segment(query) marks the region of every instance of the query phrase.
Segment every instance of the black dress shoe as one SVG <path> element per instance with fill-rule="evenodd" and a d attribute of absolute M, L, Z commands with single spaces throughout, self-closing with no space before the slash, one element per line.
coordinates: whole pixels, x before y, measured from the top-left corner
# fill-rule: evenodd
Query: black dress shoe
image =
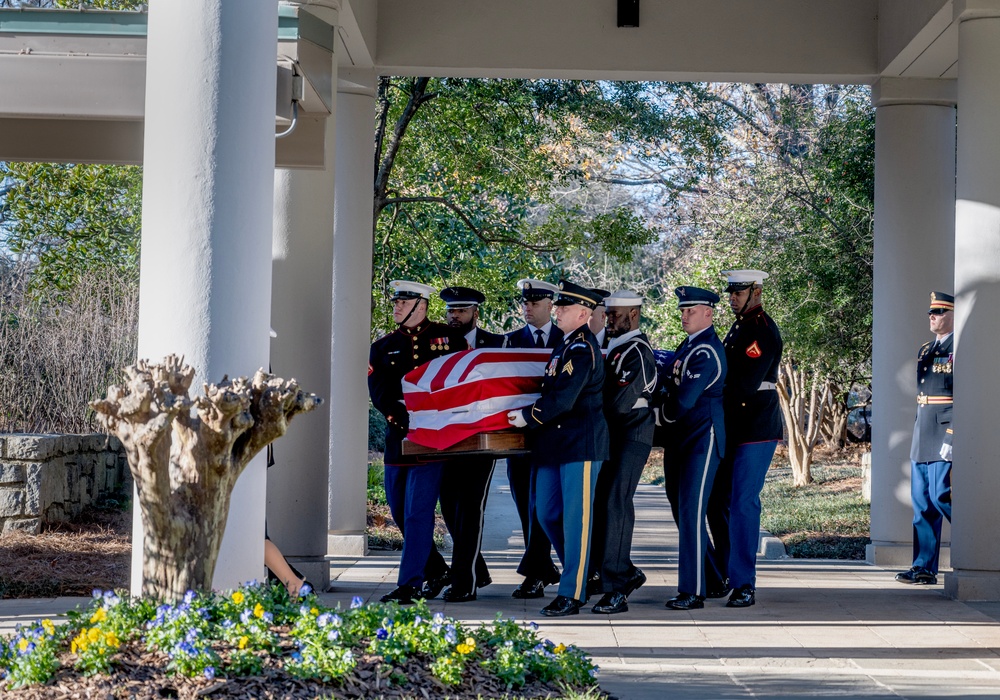
<path fill-rule="evenodd" d="M 671 609 L 680 610 L 687 610 L 704 608 L 704 597 L 692 594 L 680 593 L 666 602 L 666 607 Z"/>
<path fill-rule="evenodd" d="M 725 579 L 716 587 L 707 589 L 706 597 L 710 599 L 716 599 L 723 598 L 730 594 L 732 589 L 729 585 L 729 580 Z"/>
<path fill-rule="evenodd" d="M 726 604 L 726 607 L 737 608 L 748 607 L 755 604 L 755 590 L 753 586 L 749 584 L 745 584 L 739 588 L 734 590 Z"/>
<path fill-rule="evenodd" d="M 580 608 L 584 603 L 575 599 L 561 595 L 558 595 L 553 602 L 541 610 L 541 614 L 551 617 L 558 617 L 578 614 Z"/>
<path fill-rule="evenodd" d="M 647 578 L 640 568 L 635 568 L 633 575 L 631 577 L 626 583 L 623 591 L 626 596 L 630 595 L 647 582 Z"/>
<path fill-rule="evenodd" d="M 597 604 L 592 607 L 592 612 L 599 614 L 612 614 L 628 612 L 628 602 L 627 597 L 624 593 L 618 592 L 611 592 L 605 594 Z"/>
<path fill-rule="evenodd" d="M 442 596 L 442 599 L 447 602 L 460 603 L 473 601 L 477 600 L 477 594 L 475 591 L 469 592 L 456 590 L 454 586 L 452 586 L 445 590 Z"/>
<path fill-rule="evenodd" d="M 906 584 L 929 585 L 935 585 L 937 581 L 936 575 L 923 567 L 913 566 L 910 570 L 896 574 L 895 580 Z"/>
<path fill-rule="evenodd" d="M 492 584 L 492 578 L 489 576 L 487 576 L 481 580 L 477 580 L 476 585 L 477 588 L 482 588 L 488 586 Z"/>
<path fill-rule="evenodd" d="M 547 586 L 557 584 L 560 582 L 561 578 L 560 572 L 554 566 L 549 572 L 541 576 L 542 583 Z"/>
<path fill-rule="evenodd" d="M 587 581 L 586 590 L 586 594 L 588 597 L 602 593 L 602 588 L 603 582 L 600 573 L 594 572 Z"/>
<path fill-rule="evenodd" d="M 420 592 L 416 587 L 408 585 L 400 585 L 392 591 L 384 595 L 380 598 L 380 602 L 385 603 L 392 602 L 396 602 L 402 605 L 413 604 L 414 598 L 419 596 Z"/>
<path fill-rule="evenodd" d="M 533 578 L 526 578 L 512 593 L 512 598 L 525 599 L 540 598 L 544 597 L 544 584 L 541 580 Z"/>
<path fill-rule="evenodd" d="M 451 579 L 450 570 L 440 575 L 426 580 L 423 585 L 419 596 L 429 600 L 437 597 L 445 587 L 451 583 Z"/>

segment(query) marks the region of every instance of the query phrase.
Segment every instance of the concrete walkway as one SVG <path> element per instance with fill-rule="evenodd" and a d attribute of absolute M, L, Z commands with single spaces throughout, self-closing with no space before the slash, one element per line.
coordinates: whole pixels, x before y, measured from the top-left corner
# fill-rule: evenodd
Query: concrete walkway
<path fill-rule="evenodd" d="M 893 573 L 860 563 L 819 560 L 759 560 L 757 605 L 747 609 L 725 609 L 723 600 L 707 601 L 706 608 L 688 613 L 668 610 L 662 604 L 675 592 L 677 541 L 664 494 L 659 487 L 641 486 L 636 498 L 638 522 L 633 558 L 646 573 L 649 582 L 632 596 L 629 613 L 613 616 L 594 615 L 587 608 L 579 616 L 550 620 L 537 613 L 556 593 L 550 587 L 544 600 L 518 601 L 509 596 L 520 579 L 515 571 L 522 543 L 502 464 L 498 466 L 489 502 L 484 552 L 492 569 L 493 585 L 481 590 L 477 602 L 457 605 L 432 600 L 431 607 L 473 624 L 492 619 L 497 612 L 538 623 L 543 637 L 587 648 L 601 668 L 601 687 L 621 699 L 797 698 L 816 697 L 886 698 L 1000 697 L 1000 604 L 964 604 L 944 597 L 941 586 L 914 588 L 893 582 Z M 371 602 L 394 587 L 398 553 L 375 553 L 367 558 L 338 560 L 333 563 L 334 591 L 321 595 L 326 604 L 348 603 L 355 594 Z M 63 613 L 85 599 L 61 598 L 44 600 L 0 601 L 0 634 L 8 632 L 16 621 Z"/>

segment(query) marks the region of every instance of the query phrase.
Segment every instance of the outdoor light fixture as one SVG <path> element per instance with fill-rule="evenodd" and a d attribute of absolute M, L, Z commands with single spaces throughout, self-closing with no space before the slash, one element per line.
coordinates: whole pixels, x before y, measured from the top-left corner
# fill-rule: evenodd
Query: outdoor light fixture
<path fill-rule="evenodd" d="M 617 27 L 639 27 L 639 0 L 618 0 L 617 9 Z"/>

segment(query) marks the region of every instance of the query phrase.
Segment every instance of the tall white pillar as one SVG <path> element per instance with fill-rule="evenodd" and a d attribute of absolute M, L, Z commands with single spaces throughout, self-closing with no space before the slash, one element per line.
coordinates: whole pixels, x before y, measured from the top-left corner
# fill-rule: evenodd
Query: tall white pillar
<path fill-rule="evenodd" d="M 331 407 L 328 544 L 329 555 L 363 555 L 368 551 L 365 533 L 366 515 L 368 397 L 367 386 L 368 351 L 370 346 L 372 266 L 372 242 L 374 163 L 375 76 L 371 71 L 345 73 L 340 73 L 336 114 L 336 178 L 334 231 L 333 322 L 331 365 L 333 402 Z"/>
<path fill-rule="evenodd" d="M 1000 393 L 1000 372 L 997 367 L 997 344 L 1000 333 L 1000 116 L 1000 0 L 955 0 L 955 19 L 959 22 L 958 135 L 955 274 L 956 294 L 956 338 L 953 488 L 953 540 L 951 561 L 954 572 L 945 576 L 946 593 L 961 600 L 1000 600 L 1000 539 L 995 535 L 1000 522 L 997 497 L 1000 492 L 1000 434 L 995 421 L 997 397 Z"/>
<path fill-rule="evenodd" d="M 138 356 L 157 360 L 170 353 L 180 353 L 198 371 L 194 386 L 228 376 L 249 375 L 268 364 L 268 329 L 271 289 L 271 232 L 274 155 L 277 19 L 277 0 L 174 0 L 151 3 L 147 49 L 139 338 Z M 265 497 L 265 463 L 262 454 L 248 466 L 234 490 L 214 584 L 224 588 L 262 576 Z M 134 530 L 132 589 L 140 591 L 142 526 Z"/>
<path fill-rule="evenodd" d="M 872 474 L 871 539 L 867 552 L 868 561 L 880 566 L 909 568 L 912 562 L 912 509 L 910 493 L 910 446 L 916 411 L 916 357 L 919 346 L 931 338 L 926 315 L 930 290 L 950 291 L 953 287 L 955 187 L 956 81 L 934 80 L 881 79 L 873 88 L 872 98 L 876 108 L 874 254 Z M 942 562 L 947 566 L 947 548 L 942 553 Z"/>
<path fill-rule="evenodd" d="M 335 116 L 325 119 L 324 170 L 297 170 L 279 169 L 275 172 L 274 197 L 273 271 L 271 325 L 277 336 L 271 341 L 271 368 L 276 375 L 297 378 L 302 386 L 326 398 L 324 405 L 290 425 L 287 435 L 274 446 L 275 466 L 268 472 L 267 521 L 269 535 L 289 561 L 315 585 L 325 589 L 329 581 L 329 566 L 326 560 L 327 546 L 330 405 L 330 359 L 334 225 Z M 310 10 L 332 25 L 337 25 L 337 3 L 311 4 Z M 337 62 L 333 56 L 332 80 L 336 82 Z M 333 84 L 329 93 L 336 95 Z"/>

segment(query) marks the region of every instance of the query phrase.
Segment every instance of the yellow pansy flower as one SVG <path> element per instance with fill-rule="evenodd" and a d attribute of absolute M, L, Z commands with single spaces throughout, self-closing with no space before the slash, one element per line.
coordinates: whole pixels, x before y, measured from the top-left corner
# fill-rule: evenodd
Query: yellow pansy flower
<path fill-rule="evenodd" d="M 107 613 L 105 608 L 101 607 L 91 616 L 90 621 L 91 624 L 97 623 L 103 621 L 107 619 Z"/>
<path fill-rule="evenodd" d="M 240 637 L 238 641 L 238 649 L 242 650 L 246 648 L 249 640 L 246 635 Z"/>
<path fill-rule="evenodd" d="M 233 602 L 238 605 L 243 603 L 245 599 L 244 594 L 240 591 L 236 591 L 230 596 Z"/>
<path fill-rule="evenodd" d="M 265 611 L 263 607 L 260 603 L 257 603 L 253 611 L 253 615 L 258 618 L 262 618 Z"/>

